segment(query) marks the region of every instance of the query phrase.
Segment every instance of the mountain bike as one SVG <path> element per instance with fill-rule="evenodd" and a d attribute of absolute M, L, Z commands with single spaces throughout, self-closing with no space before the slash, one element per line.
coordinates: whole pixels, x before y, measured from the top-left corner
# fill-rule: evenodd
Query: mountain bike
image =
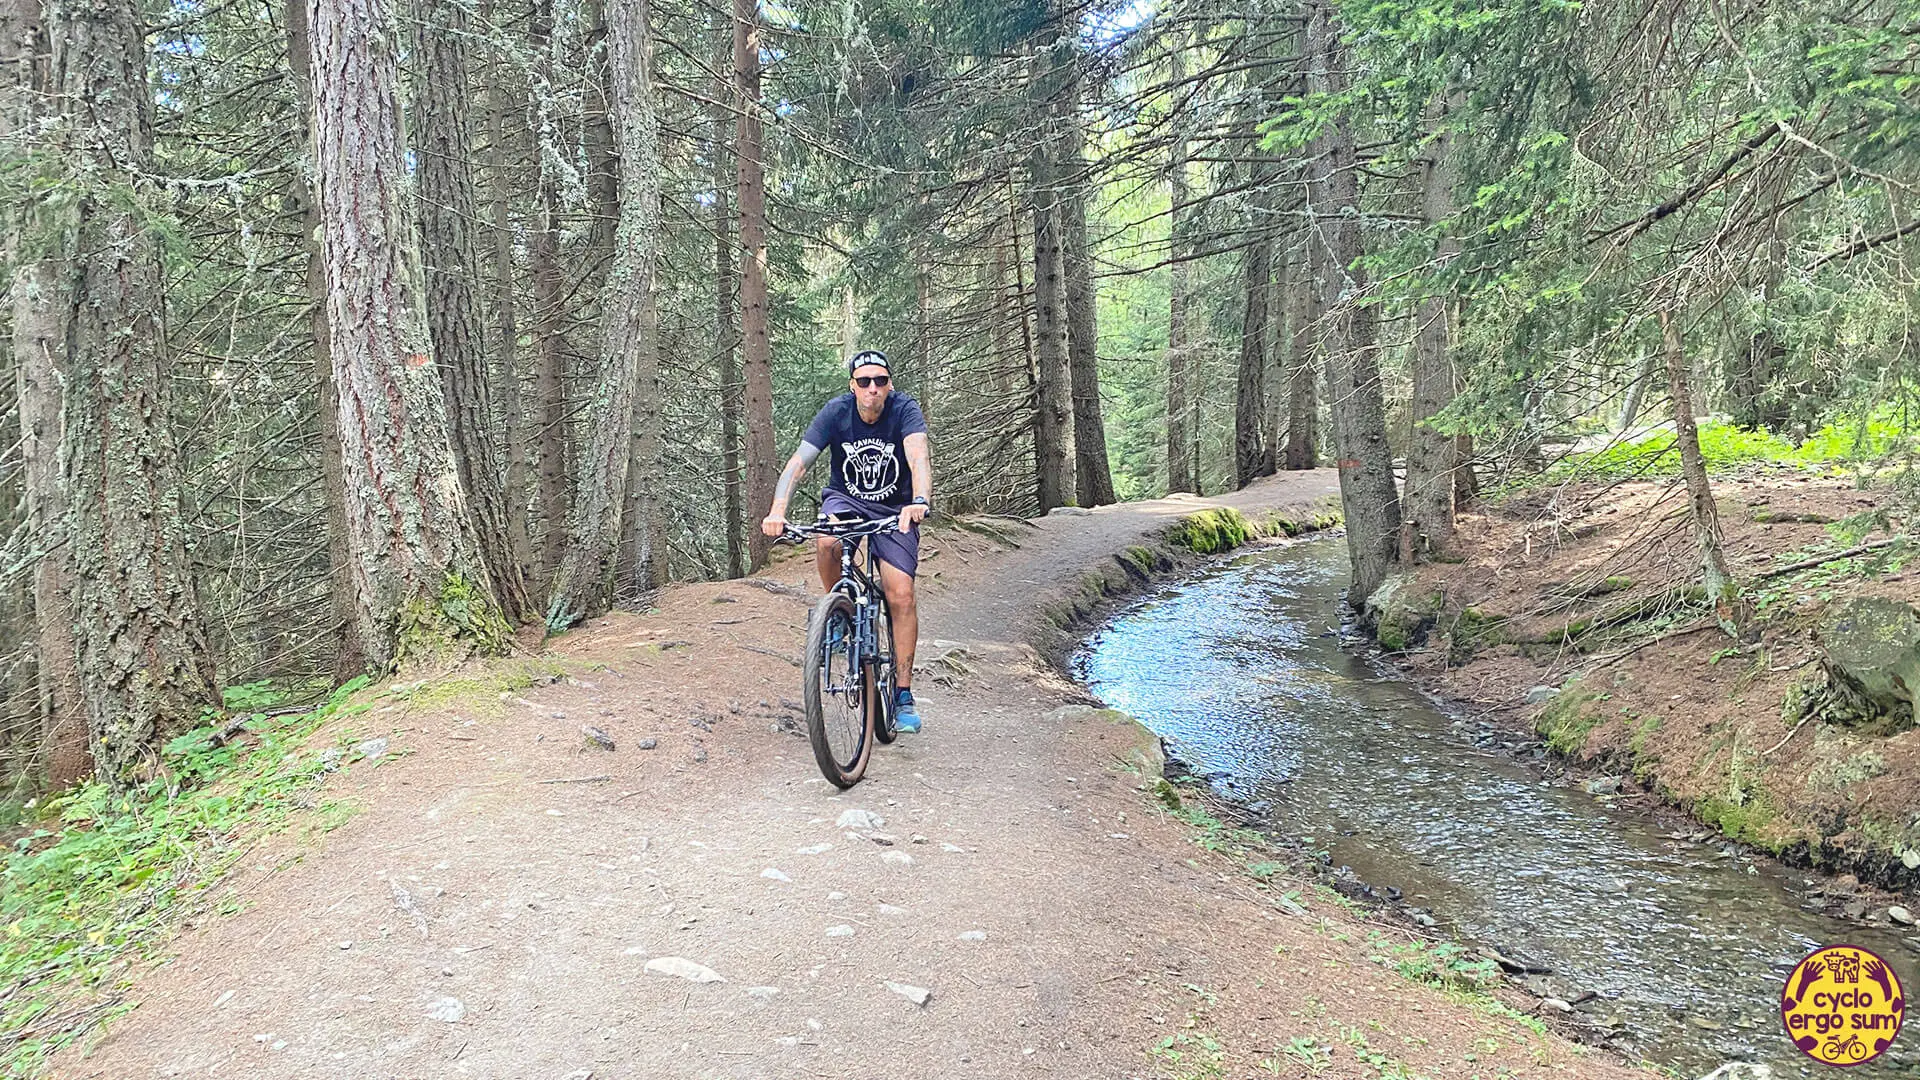
<path fill-rule="evenodd" d="M 897 529 L 897 519 L 835 519 L 822 516 L 809 526 L 789 523 L 777 542 L 799 544 L 820 536 L 841 540 L 841 570 L 839 580 L 816 604 L 810 617 L 803 664 L 803 700 L 809 738 L 817 765 L 826 779 L 843 790 L 861 781 L 870 758 L 873 742 L 892 743 L 897 735 L 893 716 L 895 657 L 889 613 L 880 580 L 879 561 L 872 544 L 858 541 Z M 865 550 L 864 566 L 855 550 Z"/>

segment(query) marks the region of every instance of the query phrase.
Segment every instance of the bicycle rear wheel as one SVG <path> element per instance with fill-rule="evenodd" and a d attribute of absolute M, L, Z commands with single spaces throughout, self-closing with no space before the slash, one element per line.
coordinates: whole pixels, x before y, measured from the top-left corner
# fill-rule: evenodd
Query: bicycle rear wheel
<path fill-rule="evenodd" d="M 869 671 L 857 640 L 853 602 L 843 593 L 833 591 L 817 602 L 810 622 L 803 669 L 803 701 L 810 743 L 821 774 L 839 788 L 849 788 L 862 778 L 872 750 L 870 704 L 875 697 L 867 684 Z"/>

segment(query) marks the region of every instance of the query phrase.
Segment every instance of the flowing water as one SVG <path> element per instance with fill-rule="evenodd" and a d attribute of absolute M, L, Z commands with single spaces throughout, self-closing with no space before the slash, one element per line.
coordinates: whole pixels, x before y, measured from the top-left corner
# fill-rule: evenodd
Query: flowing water
<path fill-rule="evenodd" d="M 1582 1013 L 1624 1025 L 1624 1044 L 1649 1060 L 1695 1076 L 1731 1060 L 1765 1062 L 1781 1077 L 1827 1071 L 1788 1043 L 1778 1012 L 1782 984 L 1796 962 L 1819 945 L 1847 942 L 1887 957 L 1908 989 L 1920 986 L 1915 938 L 1835 920 L 1805 909 L 1797 891 L 1805 875 L 1729 853 L 1717 842 L 1694 843 L 1637 812 L 1608 806 L 1582 789 L 1545 782 L 1537 768 L 1475 744 L 1474 726 L 1446 715 L 1416 691 L 1343 647 L 1333 629 L 1347 573 L 1344 543 L 1319 540 L 1261 551 L 1219 564 L 1128 609 L 1088 643 L 1076 659 L 1078 673 L 1107 704 L 1132 714 L 1165 738 L 1174 756 L 1238 801 L 1263 809 L 1272 831 L 1313 841 L 1376 888 L 1395 887 L 1464 939 L 1514 951 L 1553 969 L 1551 984 L 1565 994 L 1594 990 Z M 1912 1024 L 1881 1059 L 1848 1071 L 1849 1077 L 1920 1077 L 1920 1024 Z"/>

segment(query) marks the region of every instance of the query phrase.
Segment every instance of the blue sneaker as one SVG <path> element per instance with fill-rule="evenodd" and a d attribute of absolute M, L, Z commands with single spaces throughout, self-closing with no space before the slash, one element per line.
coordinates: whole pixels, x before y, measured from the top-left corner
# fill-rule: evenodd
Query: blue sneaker
<path fill-rule="evenodd" d="M 897 731 L 901 733 L 916 734 L 921 731 L 921 721 L 910 689 L 902 688 L 897 691 L 894 709 L 894 718 Z"/>

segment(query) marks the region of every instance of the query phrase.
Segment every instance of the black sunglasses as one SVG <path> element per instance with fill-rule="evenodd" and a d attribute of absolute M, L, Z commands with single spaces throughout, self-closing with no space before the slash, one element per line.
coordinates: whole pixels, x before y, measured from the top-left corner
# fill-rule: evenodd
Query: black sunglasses
<path fill-rule="evenodd" d="M 890 384 L 890 376 L 886 375 L 879 376 L 853 376 L 854 383 L 861 388 L 866 388 L 873 386 L 884 388 Z"/>

